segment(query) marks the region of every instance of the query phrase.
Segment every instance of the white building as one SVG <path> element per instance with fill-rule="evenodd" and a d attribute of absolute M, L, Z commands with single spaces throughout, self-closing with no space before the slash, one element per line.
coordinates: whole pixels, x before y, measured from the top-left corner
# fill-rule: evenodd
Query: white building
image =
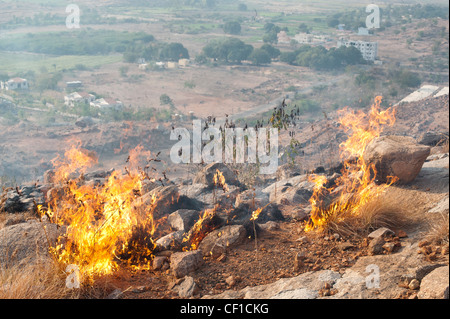
<path fill-rule="evenodd" d="M 90 103 L 90 104 L 92 107 L 96 107 L 100 109 L 110 108 L 111 109 L 119 109 L 123 108 L 123 104 L 120 100 L 116 99 L 108 98 L 100 98 L 102 99 L 98 99 Z"/>
<path fill-rule="evenodd" d="M 300 33 L 295 35 L 294 40 L 301 44 L 311 43 L 313 39 L 313 35 L 311 34 L 304 33 Z"/>
<path fill-rule="evenodd" d="M 278 40 L 278 44 L 290 44 L 291 40 L 291 38 L 287 35 L 286 31 L 281 31 L 277 34 Z"/>
<path fill-rule="evenodd" d="M 24 90 L 29 89 L 29 85 L 27 80 L 26 79 L 18 78 L 14 78 L 4 82 L 0 82 L 0 88 L 6 90 Z"/>
<path fill-rule="evenodd" d="M 358 29 L 358 33 L 356 34 L 363 36 L 371 35 L 369 33 L 369 32 L 368 28 L 360 27 Z"/>
<path fill-rule="evenodd" d="M 378 44 L 379 43 L 375 42 L 357 41 L 341 39 L 338 43 L 338 47 L 344 46 L 348 47 L 352 46 L 358 49 L 361 53 L 364 59 L 368 61 L 375 61 L 378 51 Z"/>
<path fill-rule="evenodd" d="M 95 100 L 95 96 L 86 92 L 74 92 L 64 97 L 64 104 L 68 106 L 73 107 L 75 106 L 75 103 L 82 103 L 89 104 Z"/>
<path fill-rule="evenodd" d="M 181 67 L 186 67 L 190 64 L 190 60 L 188 59 L 181 59 L 178 61 L 178 65 Z"/>

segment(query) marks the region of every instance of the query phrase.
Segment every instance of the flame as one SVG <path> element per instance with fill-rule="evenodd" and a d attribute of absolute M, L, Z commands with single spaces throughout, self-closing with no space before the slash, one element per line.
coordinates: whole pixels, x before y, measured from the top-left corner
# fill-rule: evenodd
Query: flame
<path fill-rule="evenodd" d="M 142 176 L 138 168 L 139 157 L 150 154 L 143 151 L 140 146 L 131 151 L 127 162 L 129 166 L 125 174 L 115 169 L 104 184 L 98 185 L 87 183 L 82 183 L 82 178 L 71 178 L 71 174 L 76 172 L 83 173 L 97 161 L 94 155 L 81 148 L 81 142 L 75 142 L 65 153 L 64 159 L 58 158 L 53 161 L 55 168 L 55 183 L 59 184 L 59 190 L 48 204 L 48 208 L 38 207 L 39 214 L 48 216 L 52 222 L 66 227 L 66 235 L 60 238 L 55 246 L 50 248 L 51 252 L 61 264 L 76 264 L 84 278 L 91 278 L 96 275 L 110 274 L 118 268 L 117 262 L 122 258 L 133 264 L 150 265 L 152 258 L 152 251 L 155 247 L 152 237 L 156 229 L 157 224 L 153 219 L 153 210 L 157 199 L 154 195 L 151 200 L 151 204 L 145 207 L 138 201 L 134 200 L 140 196 Z"/>
<path fill-rule="evenodd" d="M 216 210 L 217 206 L 212 209 L 207 209 L 201 214 L 199 219 L 190 230 L 183 239 L 183 243 L 187 243 L 190 245 L 183 248 L 184 251 L 197 250 L 199 245 L 204 238 L 211 232 L 219 226 L 213 221 L 216 215 Z"/>
<path fill-rule="evenodd" d="M 213 178 L 213 182 L 216 187 L 221 187 L 225 193 L 229 191 L 229 188 L 227 184 L 226 183 L 225 177 L 224 177 L 222 172 L 221 171 L 217 169 L 216 172 L 216 173 Z"/>
<path fill-rule="evenodd" d="M 260 207 L 262 208 L 258 208 L 257 210 L 253 211 L 251 216 L 250 221 L 254 221 L 258 219 L 264 207 Z"/>
<path fill-rule="evenodd" d="M 345 158 L 342 174 L 335 182 L 334 186 L 326 189 L 327 177 L 320 175 L 313 175 L 310 179 L 315 185 L 310 201 L 312 208 L 310 220 L 305 224 L 305 231 L 318 230 L 323 230 L 331 221 L 340 222 L 350 215 L 357 215 L 362 206 L 385 191 L 390 185 L 396 181 L 396 177 L 391 177 L 388 183 L 380 185 L 375 184 L 377 172 L 374 165 L 364 162 L 363 155 L 368 144 L 380 135 L 385 125 L 393 126 L 395 122 L 395 109 L 389 108 L 383 112 L 380 108 L 382 97 L 377 96 L 368 114 L 361 111 L 351 112 L 346 108 L 339 112 L 340 118 L 339 122 L 346 133 L 350 133 L 347 140 L 340 144 L 340 152 L 341 158 Z M 327 195 L 338 195 L 333 204 L 324 205 L 323 199 Z"/>

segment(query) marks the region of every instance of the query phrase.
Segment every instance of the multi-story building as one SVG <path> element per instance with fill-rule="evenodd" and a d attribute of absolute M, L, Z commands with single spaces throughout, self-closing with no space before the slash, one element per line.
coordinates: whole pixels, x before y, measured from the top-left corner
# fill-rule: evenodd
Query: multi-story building
<path fill-rule="evenodd" d="M 364 59 L 368 61 L 375 61 L 376 58 L 378 53 L 378 43 L 376 42 L 358 41 L 342 39 L 338 41 L 338 47 L 345 46 L 347 47 L 352 46 L 358 49 L 361 53 Z"/>

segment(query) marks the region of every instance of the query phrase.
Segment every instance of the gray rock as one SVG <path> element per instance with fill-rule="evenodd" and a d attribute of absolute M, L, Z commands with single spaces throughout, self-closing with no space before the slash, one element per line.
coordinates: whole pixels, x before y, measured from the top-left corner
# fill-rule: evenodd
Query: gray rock
<path fill-rule="evenodd" d="M 372 232 L 368 235 L 369 238 L 374 239 L 380 237 L 381 237 L 385 238 L 383 237 L 392 236 L 396 234 L 391 230 L 385 227 L 382 227 Z"/>
<path fill-rule="evenodd" d="M 165 250 L 176 249 L 181 248 L 183 239 L 185 232 L 182 230 L 174 232 L 173 232 L 169 234 L 158 239 L 155 243 L 157 247 L 161 250 Z"/>
<path fill-rule="evenodd" d="M 239 186 L 240 184 L 235 173 L 223 163 L 211 163 L 198 172 L 196 176 L 194 177 L 193 184 L 199 183 L 202 184 L 206 184 L 209 188 L 214 186 L 213 178 L 218 169 L 222 173 L 225 179 L 227 185 L 234 185 Z"/>
<path fill-rule="evenodd" d="M 364 160 L 368 164 L 374 164 L 377 171 L 377 179 L 381 182 L 387 182 L 390 176 L 397 176 L 399 184 L 404 184 L 412 182 L 418 175 L 426 159 L 430 153 L 430 147 L 425 145 L 417 144 L 413 138 L 402 136 L 382 136 L 377 138 L 368 145 L 363 155 Z"/>
<path fill-rule="evenodd" d="M 195 183 L 197 184 L 188 185 L 184 185 L 180 186 L 180 195 L 184 195 L 190 198 L 200 198 L 198 197 L 206 192 L 210 191 L 207 185 L 199 183 Z"/>
<path fill-rule="evenodd" d="M 269 221 L 263 224 L 259 224 L 259 226 L 262 230 L 266 231 L 270 231 L 279 229 L 280 227 L 279 223 L 273 221 Z"/>
<path fill-rule="evenodd" d="M 152 190 L 136 200 L 136 206 L 149 206 L 152 204 L 153 196 L 155 195 L 157 200 L 154 204 L 153 214 L 155 219 L 158 219 L 174 211 L 173 207 L 176 206 L 179 196 L 178 187 L 175 185 L 170 185 L 168 186 L 159 186 L 153 189 Z"/>
<path fill-rule="evenodd" d="M 425 265 L 417 268 L 415 269 L 413 275 L 412 273 L 412 277 L 420 281 L 427 275 L 437 268 L 444 266 L 443 264 L 428 264 L 430 265 Z"/>
<path fill-rule="evenodd" d="M 107 299 L 121 299 L 123 297 L 123 293 L 121 289 L 116 289 L 105 298 Z"/>
<path fill-rule="evenodd" d="M 369 244 L 368 249 L 370 255 L 378 255 L 383 253 L 383 246 L 385 243 L 385 241 L 383 237 L 381 235 L 380 237 L 373 238 Z"/>
<path fill-rule="evenodd" d="M 188 231 L 195 223 L 199 218 L 200 211 L 181 209 L 169 215 L 168 220 L 169 225 L 174 229 L 178 231 L 182 230 L 183 231 Z"/>
<path fill-rule="evenodd" d="M 431 209 L 427 212 L 432 214 L 437 213 L 449 212 L 449 195 L 448 195 L 445 197 L 440 201 Z"/>
<path fill-rule="evenodd" d="M 448 133 L 433 132 L 427 131 L 429 132 L 424 132 L 418 139 L 418 143 L 430 146 L 435 146 L 439 144 L 441 145 L 445 143 L 449 138 Z"/>
<path fill-rule="evenodd" d="M 254 207 L 255 209 L 259 207 L 263 207 L 269 203 L 269 195 L 266 193 L 264 193 L 260 190 L 251 190 L 251 189 L 239 193 L 236 197 L 235 206 L 238 209 L 243 206 L 248 205 L 248 207 Z"/>
<path fill-rule="evenodd" d="M 420 286 L 420 290 L 417 296 L 420 299 L 449 299 L 449 266 L 444 266 L 436 269 L 431 272 L 422 279 Z"/>
<path fill-rule="evenodd" d="M 308 181 L 308 176 L 306 175 L 300 175 L 293 177 L 275 182 L 263 189 L 262 190 L 263 193 L 272 194 L 270 193 L 275 192 L 275 188 L 278 191 L 282 188 L 286 186 L 290 187 L 294 187 L 300 184 L 301 183 Z"/>
<path fill-rule="evenodd" d="M 40 262 L 44 261 L 48 262 L 52 262 L 52 259 L 48 252 L 49 245 L 54 246 L 59 236 L 63 235 L 65 231 L 65 227 L 59 227 L 55 224 L 45 223 L 35 221 L 31 223 L 22 223 L 6 227 L 0 230 L 0 265 L 1 265 L 7 268 L 12 265 L 27 263 Z"/>
<path fill-rule="evenodd" d="M 167 260 L 167 257 L 163 256 L 156 256 L 153 260 L 152 266 L 153 270 L 158 270 L 162 269 L 163 265 Z"/>
<path fill-rule="evenodd" d="M 203 254 L 201 250 L 194 250 L 196 251 L 181 252 L 177 252 L 171 255 L 170 261 L 170 265 L 174 275 L 177 278 L 181 278 L 187 275 L 201 267 L 203 263 Z"/>
<path fill-rule="evenodd" d="M 269 298 L 272 299 L 317 299 L 319 296 L 318 292 L 305 288 L 298 288 L 300 289 L 289 290 L 283 291 Z"/>
<path fill-rule="evenodd" d="M 182 282 L 178 285 L 173 288 L 174 291 L 178 293 L 179 297 L 184 298 L 189 298 L 193 296 L 196 292 L 197 290 L 197 286 L 195 282 L 193 277 L 187 276 L 186 276 Z"/>
<path fill-rule="evenodd" d="M 236 246 L 243 242 L 246 237 L 246 232 L 245 228 L 241 225 L 229 225 L 231 226 L 226 226 L 219 229 L 215 230 L 207 235 L 202 241 L 198 247 L 204 252 L 204 256 L 211 256 L 214 258 L 216 258 L 225 252 L 228 248 Z"/>
<path fill-rule="evenodd" d="M 323 271 L 312 272 L 308 272 L 292 278 L 283 278 L 273 283 L 254 287 L 247 287 L 239 291 L 229 290 L 214 296 L 203 296 L 204 299 L 258 299 L 313 299 L 318 297 L 318 292 L 323 286 L 325 282 L 332 286 L 342 277 L 339 273 L 329 270 L 321 270 Z"/>
<path fill-rule="evenodd" d="M 274 189 L 270 194 L 270 201 L 279 204 L 303 204 L 308 203 L 313 193 L 314 184 L 305 180 L 304 182 L 299 183 L 294 186 L 290 186 L 286 185 L 280 188 Z"/>
<path fill-rule="evenodd" d="M 95 121 L 90 117 L 82 117 L 76 120 L 75 125 L 80 127 L 83 128 L 94 125 L 95 123 Z"/>

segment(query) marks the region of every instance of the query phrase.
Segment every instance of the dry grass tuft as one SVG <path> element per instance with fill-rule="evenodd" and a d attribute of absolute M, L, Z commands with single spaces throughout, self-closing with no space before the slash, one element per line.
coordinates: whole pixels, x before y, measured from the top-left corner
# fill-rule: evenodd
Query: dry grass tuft
<path fill-rule="evenodd" d="M 338 233 L 344 236 L 354 235 L 359 236 L 366 236 L 372 231 L 382 227 L 386 227 L 392 229 L 404 229 L 411 226 L 415 220 L 414 216 L 409 215 L 407 209 L 394 199 L 385 193 L 373 199 L 360 208 L 357 215 L 346 216 L 337 220 L 330 219 L 330 222 L 328 226 L 328 231 Z"/>
<path fill-rule="evenodd" d="M 73 290 L 71 291 L 66 287 L 65 280 L 66 276 L 54 263 L 31 263 L 19 267 L 19 265 L 7 268 L 0 267 L 0 299 L 56 299 L 76 297 Z"/>
<path fill-rule="evenodd" d="M 447 244 L 449 243 L 449 214 L 445 212 L 438 214 L 433 218 L 429 222 L 430 226 L 428 231 L 425 237 L 427 241 L 438 245 Z"/>

